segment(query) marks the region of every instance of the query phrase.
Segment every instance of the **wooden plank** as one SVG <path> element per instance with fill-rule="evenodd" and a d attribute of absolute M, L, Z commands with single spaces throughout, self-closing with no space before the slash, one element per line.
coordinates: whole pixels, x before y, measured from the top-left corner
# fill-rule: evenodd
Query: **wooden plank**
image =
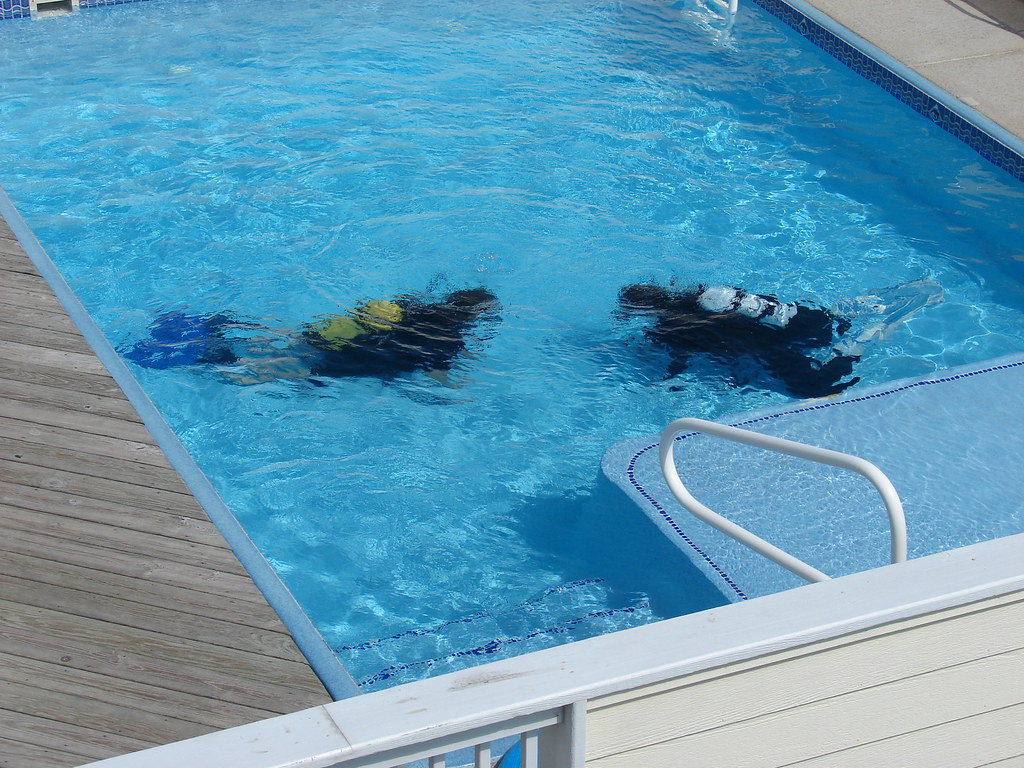
<path fill-rule="evenodd" d="M 3 743 L 4 748 L 0 756 L 0 768 L 24 768 L 28 766 L 35 768 L 67 768 L 72 765 L 80 765 L 91 759 L 84 755 L 73 755 L 68 751 L 54 749 L 47 745 L 43 746 L 14 740 L 13 734 L 8 734 L 2 723 L 3 714 L 0 710 L 0 739 Z"/>
<path fill-rule="evenodd" d="M 188 492 L 181 478 L 155 445 L 135 442 L 129 439 L 119 440 L 66 429 L 54 428 L 40 424 L 34 426 L 27 422 L 0 419 L 0 456 L 9 463 L 41 470 L 55 470 L 67 473 L 93 476 L 117 482 L 125 482 L 128 477 L 131 484 L 157 490 L 182 493 Z"/>
<path fill-rule="evenodd" d="M 37 681 L 17 682 L 0 679 L 0 701 L 18 702 L 17 710 L 20 715 L 47 721 L 67 722 L 72 717 L 76 726 L 102 734 L 135 740 L 133 747 L 137 749 L 169 735 L 176 741 L 200 735 L 209 731 L 200 724 L 183 720 L 160 713 L 141 711 L 127 723 L 123 717 L 123 706 L 118 703 L 67 695 L 61 686 L 51 687 L 39 685 Z"/>
<path fill-rule="evenodd" d="M 0 593 L 5 600 L 27 606 L 62 612 L 66 614 L 159 633 L 171 637 L 180 637 L 224 647 L 291 661 L 301 661 L 288 633 L 264 630 L 253 627 L 241 627 L 232 622 L 210 617 L 190 615 L 188 622 L 183 622 L 175 607 L 116 598 L 91 592 L 89 582 L 82 583 L 80 589 L 70 585 L 51 585 L 43 591 L 36 582 L 0 573 Z"/>
<path fill-rule="evenodd" d="M 163 454 L 103 365 L 98 360 L 0 219 L 0 526 L 0 742 L 0 768 L 63 768 L 327 702 L 329 697 L 284 627 Z"/>
<path fill-rule="evenodd" d="M 180 492 L 184 489 L 183 481 L 154 442 L 139 442 L 127 436 L 123 440 L 67 428 L 53 427 L 42 422 L 31 422 L 0 417 L 0 455 L 6 460 L 39 468 L 62 469 L 69 472 L 93 474 L 113 480 L 122 480 L 130 475 L 136 484 Z M 74 460 L 61 460 L 69 457 L 69 449 Z"/>
<path fill-rule="evenodd" d="M 39 321 L 39 316 L 48 316 L 59 321 L 63 316 L 57 313 L 45 313 L 26 309 L 14 315 L 6 315 L 4 320 L 0 322 L 0 338 L 26 345 L 82 353 L 91 353 L 91 348 L 82 336 L 74 331 L 73 327 L 69 328 L 63 323 Z M 64 326 L 58 330 L 47 325 Z"/>
<path fill-rule="evenodd" d="M 120 509 L 123 517 L 139 517 L 151 513 L 159 513 L 154 519 L 158 524 L 163 525 L 163 514 L 209 522 L 204 511 L 181 485 L 175 496 L 167 495 L 166 503 L 144 506 L 135 506 L 123 500 L 85 496 L 77 493 L 58 480 L 51 483 L 52 487 L 43 487 L 41 483 L 34 484 L 30 481 L 50 478 L 50 468 L 35 467 L 30 464 L 23 465 L 25 482 L 19 482 L 18 474 L 9 470 L 20 468 L 16 460 L 6 463 L 0 458 L 0 503 L 8 503 L 14 506 L 45 511 L 64 511 L 76 516 L 79 509 Z"/>
<path fill-rule="evenodd" d="M 263 596 L 256 590 L 242 567 L 235 563 L 223 569 L 204 567 L 149 555 L 143 556 L 114 547 L 124 546 L 117 542 L 91 542 L 58 537 L 13 526 L 2 539 L 0 551 L 21 553 L 49 563 L 56 562 L 137 579 L 143 579 L 191 590 L 197 593 L 222 595 L 235 600 L 252 602 L 261 605 L 266 604 Z"/>
<path fill-rule="evenodd" d="M 107 370 L 97 358 L 91 354 L 48 349 L 4 340 L 0 338 L 0 356 L 14 364 L 23 364 L 42 365 L 59 368 L 78 373 L 87 373 L 96 375 L 109 376 Z"/>
<path fill-rule="evenodd" d="M 42 279 L 35 267 L 8 224 L 0 216 L 0 271 L 20 272 L 37 279 Z"/>
<path fill-rule="evenodd" d="M 88 706 L 92 700 L 121 705 L 129 710 L 165 715 L 171 712 L 176 720 L 193 723 L 212 730 L 231 727 L 238 724 L 255 722 L 281 713 L 244 704 L 238 704 L 205 697 L 198 697 L 164 688 L 156 689 L 150 685 L 73 668 L 59 661 L 45 662 L 0 653 L 0 680 L 62 691 L 66 699 L 64 704 L 56 704 L 69 714 L 67 719 L 72 722 L 76 719 L 71 713 L 80 706 Z M 59 714 L 55 709 L 50 716 Z M 33 694 L 25 692 L 25 698 Z"/>
<path fill-rule="evenodd" d="M 198 506 L 187 515 L 176 510 L 148 511 L 144 514 L 123 504 L 83 498 L 48 490 L 10 483 L 0 482 L 0 504 L 21 509 L 58 514 L 177 539 L 222 547 L 224 543 L 219 531 L 205 518 Z"/>
<path fill-rule="evenodd" d="M 23 605 L 0 599 L 0 612 L 6 617 L 0 631 L 0 651 L 11 656 L 51 662 L 59 659 L 71 667 L 181 692 L 242 704 L 262 699 L 272 690 L 275 701 L 285 711 L 297 711 L 317 703 L 318 685 L 304 683 L 303 663 L 279 659 L 271 665 L 264 656 L 176 637 L 170 638 L 157 633 Z"/>
<path fill-rule="evenodd" d="M 4 279 L 0 284 L 0 304 L 8 308 L 24 308 L 57 312 L 63 311 L 60 303 L 48 288 L 47 284 L 39 278 L 34 281 L 28 282 L 17 279 L 21 273 L 6 270 L 3 274 Z"/>
<path fill-rule="evenodd" d="M 17 240 L 3 238 L 0 250 L 0 275 L 12 283 L 19 278 L 26 280 L 44 280 L 36 270 L 33 263 L 21 249 Z"/>
<path fill-rule="evenodd" d="M 26 747 L 32 745 L 42 746 L 55 751 L 59 750 L 75 757 L 75 763 L 61 762 L 56 759 L 53 765 L 63 767 L 81 764 L 83 755 L 86 761 L 102 759 L 113 755 L 136 751 L 145 748 L 146 743 L 138 739 L 120 737 L 116 734 L 98 732 L 75 724 L 58 721 L 9 710 L 0 710 L 0 738 L 4 743 L 11 742 L 19 743 Z M 15 768 L 36 767 L 38 763 L 33 760 Z"/>
<path fill-rule="evenodd" d="M 7 223 L 0 216 L 0 270 L 19 271 L 37 274 L 34 266 Z"/>
<path fill-rule="evenodd" d="M 10 360 L 0 355 L 0 379 L 6 379 L 12 383 L 23 382 L 26 386 L 41 385 L 50 388 L 67 389 L 77 393 L 90 394 L 95 396 L 124 398 L 123 393 L 107 371 L 92 373 L 70 370 L 57 365 L 50 365 L 34 360 Z"/>
<path fill-rule="evenodd" d="M 9 338 L 14 341 L 35 338 L 39 341 L 25 342 L 44 347 L 53 346 L 53 341 L 58 338 L 64 343 L 89 346 L 62 306 L 52 295 L 48 298 L 42 298 L 38 304 L 30 306 L 5 306 L 3 314 L 0 318 L 0 337 Z M 0 271 L 0 282 L 6 283 L 13 273 L 9 271 Z M 40 290 L 47 286 L 40 277 Z"/>
<path fill-rule="evenodd" d="M 21 531 L 51 536 L 55 539 L 69 540 L 75 542 L 99 542 L 107 549 L 126 553 L 130 556 L 151 560 L 163 559 L 176 564 L 189 565 L 218 572 L 244 574 L 232 552 L 222 546 L 217 546 L 180 539 L 171 539 L 155 534 L 65 516 L 15 508 L 8 508 L 4 516 L 4 524 L 7 532 Z"/>
<path fill-rule="evenodd" d="M 80 765 L 93 759 L 89 756 L 71 753 L 72 744 L 68 744 L 65 749 L 54 749 L 52 744 L 37 744 L 30 741 L 23 741 L 16 738 L 13 719 L 14 714 L 0 709 L 0 733 L 4 733 L 3 752 L 0 752 L 0 768 L 25 768 L 30 765 L 34 768 L 67 768 L 74 765 Z M 33 732 L 30 727 L 28 734 L 31 739 Z"/>
<path fill-rule="evenodd" d="M 75 411 L 37 403 L 11 402 L 0 400 L 0 420 L 7 419 L 62 428 L 105 437 L 114 436 L 118 439 L 155 447 L 155 440 L 145 427 L 136 419 L 125 419 L 86 412 Z M 62 442 L 64 438 L 56 438 L 58 442 Z M 72 446 L 72 452 L 80 449 Z M 161 463 L 166 464 L 165 458 Z"/>
<path fill-rule="evenodd" d="M 15 326 L 19 325 L 37 327 L 45 330 L 72 335 L 80 335 L 79 330 L 70 317 L 45 280 L 37 274 L 28 272 L 34 268 L 26 259 L 22 268 L 10 269 L 0 269 L 0 282 L 14 290 L 15 283 L 23 290 L 36 293 L 39 299 L 36 304 L 22 305 L 5 305 L 2 321 L 5 325 Z M 14 331 L 25 334 L 25 329 Z"/>
<path fill-rule="evenodd" d="M 0 220 L 0 256 L 10 254 L 22 257 L 24 253 L 23 248 L 5 221 Z M 4 260 L 0 257 L 0 264 L 4 264 Z"/>
<path fill-rule="evenodd" d="M 0 250 L 0 288 L 5 289 L 0 295 L 3 299 L 0 304 L 13 311 L 23 307 L 29 309 L 35 308 L 40 311 L 63 312 L 63 305 L 46 280 L 36 269 L 31 259 L 26 254 L 17 252 L 18 245 L 16 241 L 4 240 L 4 249 Z M 35 304 L 19 299 L 37 295 L 39 301 Z M 7 300 L 14 297 L 13 302 Z"/>
<path fill-rule="evenodd" d="M 272 611 L 259 609 L 263 606 L 253 593 L 238 597 L 199 591 L 172 583 L 134 578 L 99 569 L 47 560 L 0 548 L 0 570 L 4 575 L 19 576 L 45 586 L 52 585 L 60 586 L 87 583 L 96 594 L 109 595 L 111 599 L 172 606 L 187 627 L 193 616 L 216 618 L 235 625 L 235 632 L 244 631 L 249 627 L 265 630 L 282 631 L 280 621 Z"/>
<path fill-rule="evenodd" d="M 57 308 L 61 306 L 44 278 L 34 269 L 4 270 L 4 284 L 10 288 L 39 293 L 48 297 L 45 301 L 49 304 L 56 303 Z"/>
<path fill-rule="evenodd" d="M 195 501 L 187 492 L 185 486 L 181 485 L 179 491 L 174 491 L 142 486 L 128 480 L 123 481 L 94 477 L 49 467 L 39 467 L 14 461 L 0 459 L 0 482 L 21 483 L 103 501 L 122 502 L 128 507 L 142 510 L 151 509 L 157 511 L 195 509 Z"/>
<path fill-rule="evenodd" d="M 130 476 L 133 483 L 144 487 L 182 493 L 184 489 L 183 481 L 174 469 L 169 466 L 165 457 L 155 445 L 134 442 L 129 439 L 120 440 L 64 429 L 0 418 L 0 456 L 11 463 L 41 469 L 51 469 L 120 481 Z M 66 452 L 69 448 L 76 452 L 71 456 Z"/>
<path fill-rule="evenodd" d="M 202 592 L 208 592 L 261 603 L 263 598 L 254 588 L 248 576 L 239 564 L 230 563 L 223 569 L 180 562 L 169 558 L 159 558 L 154 555 L 139 556 L 136 552 L 122 550 L 123 543 L 116 540 L 103 543 L 76 540 L 70 537 L 57 537 L 18 526 L 13 526 L 6 532 L 0 551 L 9 550 L 82 567 L 120 574 L 124 576 L 159 581 Z"/>
<path fill-rule="evenodd" d="M 111 394 L 98 394 L 65 387 L 52 386 L 46 383 L 26 381 L 19 370 L 17 379 L 13 377 L 13 370 L 0 370 L 0 398 L 12 402 L 37 403 L 79 412 L 96 414 L 141 424 L 142 420 L 111 379 L 109 390 Z"/>

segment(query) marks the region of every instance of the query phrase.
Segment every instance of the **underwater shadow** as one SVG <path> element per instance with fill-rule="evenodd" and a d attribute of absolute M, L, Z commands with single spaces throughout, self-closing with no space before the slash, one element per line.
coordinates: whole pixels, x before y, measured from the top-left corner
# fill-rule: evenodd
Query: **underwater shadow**
<path fill-rule="evenodd" d="M 642 511 L 613 483 L 599 473 L 591 492 L 578 496 L 532 498 L 519 509 L 520 535 L 535 551 L 544 553 L 552 570 L 561 573 L 564 581 L 601 578 L 616 603 L 634 602 L 639 596 L 648 598 L 653 612 L 663 619 L 726 605 L 729 601 L 687 557 L 665 537 Z"/>

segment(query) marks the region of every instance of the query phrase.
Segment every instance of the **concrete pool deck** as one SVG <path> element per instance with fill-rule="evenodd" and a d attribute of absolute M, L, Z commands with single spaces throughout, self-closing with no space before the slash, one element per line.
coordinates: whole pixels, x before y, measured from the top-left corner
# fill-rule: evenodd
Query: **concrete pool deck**
<path fill-rule="evenodd" d="M 1024 142 L 1024 3 L 1019 0 L 867 0 L 806 0 L 810 5 L 994 122 Z"/>
<path fill-rule="evenodd" d="M 0 548 L 6 553 L 4 623 L 0 636 L 0 687 L 4 691 L 0 717 L 0 766 L 68 766 L 328 701 L 329 697 L 297 654 L 285 632 L 184 486 L 175 480 L 114 384 L 43 285 L 8 228 L 0 224 L 0 259 L 14 257 L 18 263 L 0 267 L 1 287 L 13 295 L 0 298 L 0 322 L 13 336 L 0 338 L 4 350 L 1 403 L 28 432 L 3 444 L 12 479 L 0 505 L 6 530 Z M 815 7 L 1024 141 L 1024 3 L 1019 0 L 900 0 L 810 0 Z M 60 469 L 44 465 L 69 447 L 71 437 L 85 440 L 84 458 L 75 458 L 74 481 L 109 486 L 111 472 L 163 501 L 127 506 L 120 512 L 133 528 L 32 510 L 28 500 L 70 493 L 52 486 Z M 156 586 L 163 579 L 193 580 L 202 576 L 201 590 L 215 604 L 240 606 L 249 619 L 222 630 L 203 671 L 196 651 L 199 637 L 224 619 L 195 608 L 185 611 L 182 585 Z M 161 659 L 163 672 L 112 646 L 83 647 L 81 630 L 49 626 L 45 620 L 57 620 L 57 603 L 75 620 L 95 628 L 102 619 L 87 612 L 104 611 L 128 649 L 148 647 Z M 117 409 L 125 429 L 116 439 L 133 458 L 119 459 L 95 447 L 113 436 L 81 430 L 83 419 L 93 422 L 101 405 Z M 234 684 L 245 702 L 213 697 L 206 688 L 190 700 L 182 690 L 189 669 L 206 686 L 237 672 L 240 658 L 248 665 Z M 181 528 L 168 552 L 159 557 L 142 546 L 154 542 L 154 532 L 137 529 L 159 523 Z M 115 527 L 129 531 L 128 543 L 84 543 L 86 528 L 107 536 Z M 97 599 L 82 585 L 111 580 L 123 591 L 121 597 Z M 52 376 L 48 360 L 63 359 L 60 376 L 71 388 L 33 382 L 34 375 Z M 29 471 L 18 446 L 37 446 L 47 438 L 40 465 Z M 152 628 L 127 626 L 133 621 L 160 622 L 173 629 L 155 646 Z M 154 618 L 154 602 L 145 595 L 166 589 L 167 614 Z M 12 550 L 31 539 L 38 542 L 38 561 Z M 80 393 L 73 404 L 65 393 L 102 381 L 102 391 Z M 21 281 L 32 284 L 29 305 L 13 297 Z M 281 660 L 294 681 L 281 685 L 273 670 Z M 26 319 L 31 312 L 60 327 L 54 329 Z M 13 612 L 14 594 L 23 595 L 24 614 Z M 143 612 L 137 621 L 125 612 L 133 605 Z M 90 567 L 61 559 L 89 557 Z M 31 425 L 24 417 L 34 411 L 43 419 Z M 256 637 L 272 638 L 273 652 Z M 114 676 L 117 667 L 129 672 L 127 679 Z M 103 500 L 94 513 L 113 501 Z M 75 664 L 89 665 L 74 673 Z"/>

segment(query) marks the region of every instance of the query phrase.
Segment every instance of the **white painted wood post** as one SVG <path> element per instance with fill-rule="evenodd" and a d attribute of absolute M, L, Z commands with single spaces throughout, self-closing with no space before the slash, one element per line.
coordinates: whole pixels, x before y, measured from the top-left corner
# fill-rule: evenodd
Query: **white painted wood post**
<path fill-rule="evenodd" d="M 562 707 L 559 723 L 539 730 L 539 744 L 538 755 L 540 768 L 584 768 L 586 723 L 586 700 L 573 703 Z"/>

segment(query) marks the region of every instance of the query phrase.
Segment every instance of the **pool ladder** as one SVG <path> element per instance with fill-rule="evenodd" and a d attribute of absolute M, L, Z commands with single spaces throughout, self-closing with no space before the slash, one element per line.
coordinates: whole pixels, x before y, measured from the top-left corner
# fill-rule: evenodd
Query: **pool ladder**
<path fill-rule="evenodd" d="M 738 9 L 738 0 L 707 0 L 708 5 L 710 6 L 720 14 L 724 24 L 721 31 L 729 31 L 733 27 Z"/>
<path fill-rule="evenodd" d="M 902 504 L 894 487 L 885 474 L 872 463 L 855 456 L 696 418 L 681 418 L 670 423 L 662 432 L 660 442 L 660 465 L 665 480 L 676 499 L 694 516 L 806 580 L 812 582 L 830 580 L 829 576 L 709 509 L 690 494 L 682 482 L 675 465 L 673 447 L 677 435 L 682 432 L 696 432 L 856 472 L 869 480 L 882 497 L 888 514 L 890 530 L 890 559 L 892 563 L 905 562 L 907 554 L 906 524 Z"/>

